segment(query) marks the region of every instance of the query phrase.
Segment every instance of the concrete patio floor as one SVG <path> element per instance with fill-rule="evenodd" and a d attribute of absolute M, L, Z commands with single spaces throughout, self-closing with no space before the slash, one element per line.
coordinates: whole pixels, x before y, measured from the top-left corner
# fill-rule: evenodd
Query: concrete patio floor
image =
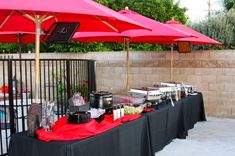
<path fill-rule="evenodd" d="M 235 119 L 217 118 L 211 117 L 207 117 L 207 121 L 205 122 L 199 122 L 195 125 L 193 129 L 189 130 L 188 135 L 186 139 L 176 139 L 174 140 L 162 150 L 156 153 L 155 152 L 155 156 L 235 156 Z"/>

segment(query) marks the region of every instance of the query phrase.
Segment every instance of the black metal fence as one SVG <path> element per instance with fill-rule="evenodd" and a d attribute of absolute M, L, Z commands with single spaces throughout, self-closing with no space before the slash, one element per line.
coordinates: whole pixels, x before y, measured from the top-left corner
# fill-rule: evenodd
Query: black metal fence
<path fill-rule="evenodd" d="M 34 86 L 35 82 L 34 71 L 35 73 L 34 62 L 36 60 L 28 59 L 0 59 L 0 129 L 1 130 L 0 137 L 0 155 L 7 155 L 9 140 L 11 135 L 15 133 L 27 130 L 27 126 L 26 122 L 27 118 L 27 112 L 29 107 L 33 101 L 34 93 Z M 41 100 L 54 101 L 56 102 L 56 113 L 58 118 L 65 114 L 67 107 L 67 103 L 68 99 L 72 96 L 74 92 L 80 92 L 85 99 L 85 100 L 89 100 L 89 93 L 96 90 L 95 64 L 95 60 L 83 60 L 47 59 L 40 59 L 40 96 Z"/>

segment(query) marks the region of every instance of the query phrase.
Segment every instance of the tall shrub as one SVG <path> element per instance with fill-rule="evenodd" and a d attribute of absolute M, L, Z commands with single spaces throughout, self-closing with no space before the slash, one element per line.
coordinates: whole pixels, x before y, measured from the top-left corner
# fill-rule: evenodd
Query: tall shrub
<path fill-rule="evenodd" d="M 235 30 L 234 23 L 235 25 L 234 18 L 234 12 L 235 11 L 231 10 L 228 12 L 222 12 L 219 14 L 215 16 L 209 18 L 198 23 L 195 23 L 191 24 L 191 27 L 200 32 L 220 42 L 224 44 L 224 48 L 233 48 L 233 47 L 235 44 Z M 194 48 L 199 49 L 206 49 L 209 47 L 207 46 L 197 46 Z"/>

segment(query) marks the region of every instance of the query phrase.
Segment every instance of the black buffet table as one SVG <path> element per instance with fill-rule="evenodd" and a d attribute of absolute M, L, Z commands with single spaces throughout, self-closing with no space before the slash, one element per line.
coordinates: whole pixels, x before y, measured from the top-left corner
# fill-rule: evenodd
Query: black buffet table
<path fill-rule="evenodd" d="M 152 156 L 175 138 L 185 138 L 189 129 L 193 128 L 194 124 L 198 121 L 206 121 L 203 100 L 201 92 L 197 95 L 187 97 L 175 103 L 173 108 L 171 104 L 159 105 L 159 110 L 153 111 L 155 112 L 146 113 L 139 119 L 126 123 L 99 135 L 82 140 L 76 141 L 60 141 L 44 142 L 32 137 L 28 137 L 25 132 L 18 133 L 13 135 L 10 142 L 9 152 L 8 156 L 53 156 L 51 155 L 60 156 L 108 156 Z"/>
<path fill-rule="evenodd" d="M 176 138 L 185 139 L 188 134 L 188 130 L 193 128 L 194 124 L 199 121 L 206 121 L 203 98 L 201 93 L 197 93 L 199 94 L 194 96 L 189 96 L 178 101 L 174 103 L 174 107 L 169 103 L 164 105 L 160 105 L 159 110 L 153 111 L 155 112 L 146 113 L 145 116 L 147 116 L 149 128 L 150 141 L 152 152 L 156 152 L 160 150 L 164 147 L 174 139 Z"/>

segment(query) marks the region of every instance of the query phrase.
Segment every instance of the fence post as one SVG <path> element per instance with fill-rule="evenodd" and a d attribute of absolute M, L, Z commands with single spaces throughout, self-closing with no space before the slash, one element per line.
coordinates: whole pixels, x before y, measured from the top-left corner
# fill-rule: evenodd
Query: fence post
<path fill-rule="evenodd" d="M 13 84 L 12 71 L 12 60 L 10 59 L 8 59 L 8 78 L 9 94 L 9 105 L 10 121 L 10 130 L 11 134 L 14 134 L 16 132 L 15 121 L 14 105 L 13 94 L 13 87 L 12 82 Z"/>
<path fill-rule="evenodd" d="M 66 81 L 67 85 L 67 98 L 68 100 L 71 96 L 71 74 L 70 76 L 71 72 L 70 65 L 70 60 L 66 60 L 66 73 L 67 83 Z"/>
<path fill-rule="evenodd" d="M 93 60 L 89 60 L 88 63 L 88 92 L 91 93 L 92 91 L 96 91 L 96 70 L 95 72 L 96 68 L 96 62 Z"/>

